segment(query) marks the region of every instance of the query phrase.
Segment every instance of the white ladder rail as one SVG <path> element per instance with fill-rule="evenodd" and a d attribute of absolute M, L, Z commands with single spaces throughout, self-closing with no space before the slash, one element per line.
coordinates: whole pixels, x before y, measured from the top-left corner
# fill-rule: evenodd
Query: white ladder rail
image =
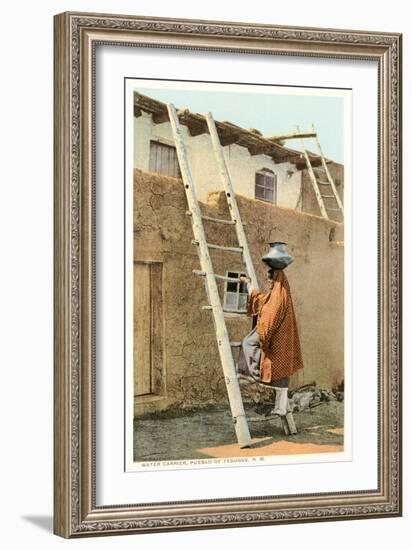
<path fill-rule="evenodd" d="M 250 447 L 251 443 L 251 438 L 244 409 L 233 356 L 217 284 L 202 221 L 202 216 L 198 202 L 195 189 L 187 159 L 185 146 L 176 110 L 173 104 L 168 104 L 167 106 L 183 180 L 188 206 L 192 214 L 191 218 L 194 240 L 198 242 L 196 248 L 198 252 L 201 269 L 204 274 L 205 286 L 212 312 L 219 352 L 223 371 L 233 420 L 238 443 L 241 448 Z"/>
<path fill-rule="evenodd" d="M 336 188 L 335 183 L 331 175 L 324 156 L 314 125 L 312 123 L 312 127 L 316 144 L 321 158 L 323 167 L 327 177 L 328 181 L 331 186 L 333 194 L 335 198 L 342 215 L 342 219 L 344 216 L 344 211 L 343 204 L 339 195 Z"/>
<path fill-rule="evenodd" d="M 235 228 L 237 235 L 239 245 L 243 250 L 243 258 L 247 272 L 251 280 L 252 287 L 258 289 L 258 282 L 247 242 L 243 225 L 241 221 L 240 214 L 234 192 L 229 171 L 217 131 L 215 122 L 210 112 L 205 115 L 214 151 L 218 164 L 220 174 L 228 204 L 231 217 L 233 222 L 235 222 Z"/>
<path fill-rule="evenodd" d="M 306 163 L 309 173 L 311 181 L 315 194 L 321 213 L 324 218 L 329 219 L 329 218 L 322 196 L 319 189 L 318 182 L 311 163 L 303 138 L 300 138 L 302 150 Z M 298 125 L 297 127 L 297 132 L 300 132 Z"/>

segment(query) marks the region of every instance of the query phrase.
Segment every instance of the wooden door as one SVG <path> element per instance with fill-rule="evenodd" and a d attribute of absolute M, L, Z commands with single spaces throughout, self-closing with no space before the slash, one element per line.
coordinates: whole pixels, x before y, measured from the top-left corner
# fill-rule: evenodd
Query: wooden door
<path fill-rule="evenodd" d="M 163 379 L 163 351 L 162 317 L 163 313 L 162 292 L 162 263 L 152 263 L 134 262 L 134 336 L 133 340 L 134 350 L 134 395 L 138 396 L 162 393 Z"/>

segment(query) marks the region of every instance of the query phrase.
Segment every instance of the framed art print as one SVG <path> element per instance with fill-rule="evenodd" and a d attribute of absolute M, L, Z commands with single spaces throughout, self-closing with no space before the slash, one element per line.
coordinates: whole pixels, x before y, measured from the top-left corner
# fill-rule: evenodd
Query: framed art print
<path fill-rule="evenodd" d="M 262 525 L 297 522 L 401 515 L 401 441 L 400 284 L 401 262 L 401 36 L 397 34 L 98 14 L 66 13 L 55 16 L 55 500 L 54 531 L 63 537 Z"/>

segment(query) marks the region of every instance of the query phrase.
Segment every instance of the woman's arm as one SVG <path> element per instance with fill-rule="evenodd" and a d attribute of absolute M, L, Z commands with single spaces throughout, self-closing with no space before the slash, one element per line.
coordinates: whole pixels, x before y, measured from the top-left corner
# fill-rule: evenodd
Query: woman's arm
<path fill-rule="evenodd" d="M 248 292 L 248 299 L 247 316 L 254 316 L 258 315 L 260 311 L 262 306 L 267 299 L 270 294 L 259 291 L 252 283 L 250 277 L 244 277 L 239 277 L 240 282 L 246 284 Z"/>
<path fill-rule="evenodd" d="M 249 297 L 251 295 L 252 291 L 255 287 L 252 284 L 251 279 L 250 277 L 240 276 L 239 279 L 241 283 L 246 284 L 247 289 Z"/>

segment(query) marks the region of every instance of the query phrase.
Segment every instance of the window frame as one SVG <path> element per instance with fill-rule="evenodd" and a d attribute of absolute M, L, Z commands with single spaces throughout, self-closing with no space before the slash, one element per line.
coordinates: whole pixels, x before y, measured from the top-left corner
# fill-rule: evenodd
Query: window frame
<path fill-rule="evenodd" d="M 263 168 L 255 171 L 255 179 L 254 196 L 255 200 L 259 200 L 273 204 L 277 205 L 277 176 L 274 171 L 267 168 Z M 258 176 L 262 176 L 265 178 L 270 178 L 272 183 L 272 188 L 270 189 L 266 184 L 265 180 L 261 183 L 258 183 Z M 256 192 L 257 188 L 263 188 L 263 196 L 257 196 Z M 266 198 L 266 194 L 269 189 L 271 191 L 272 199 Z"/>
<path fill-rule="evenodd" d="M 224 309 L 234 311 L 247 312 L 247 298 L 248 296 L 247 287 L 245 292 L 240 292 L 242 285 L 247 286 L 243 283 L 237 282 L 225 281 L 224 292 Z M 246 273 L 232 270 L 232 271 L 226 270 L 226 277 L 230 277 L 237 278 L 241 276 L 247 276 Z M 228 295 L 236 295 L 236 306 L 230 305 L 227 300 Z M 240 307 L 240 296 L 246 296 L 246 307 Z M 229 290 L 229 285 L 236 285 L 236 291 Z"/>

